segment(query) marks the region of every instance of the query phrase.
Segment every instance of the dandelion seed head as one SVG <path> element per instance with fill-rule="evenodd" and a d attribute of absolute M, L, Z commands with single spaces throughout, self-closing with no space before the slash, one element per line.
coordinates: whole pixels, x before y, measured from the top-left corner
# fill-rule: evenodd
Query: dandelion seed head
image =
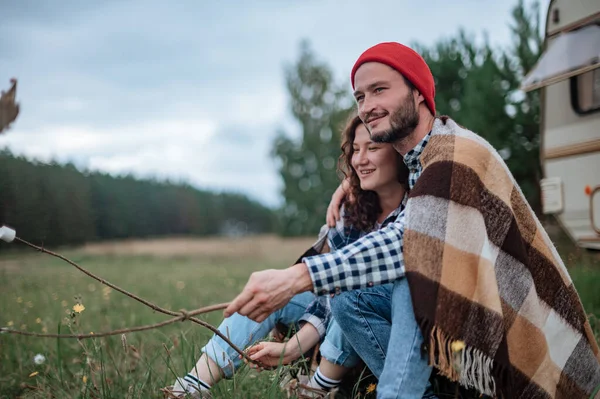
<path fill-rule="evenodd" d="M 22 303 L 23 301 L 22 297 L 17 297 L 16 301 L 18 302 L 16 303 Z"/>
<path fill-rule="evenodd" d="M 44 363 L 46 359 L 44 355 L 39 353 L 35 355 L 33 360 L 35 364 L 40 365 Z"/>

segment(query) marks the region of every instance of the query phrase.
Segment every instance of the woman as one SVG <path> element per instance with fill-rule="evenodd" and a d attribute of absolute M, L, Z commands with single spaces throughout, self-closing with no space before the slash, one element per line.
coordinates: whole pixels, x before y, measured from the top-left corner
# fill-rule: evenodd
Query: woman
<path fill-rule="evenodd" d="M 345 204 L 343 216 L 338 224 L 328 232 L 328 244 L 331 249 L 338 249 L 393 220 L 401 210 L 407 184 L 408 172 L 400 156 L 390 144 L 380 144 L 371 142 L 369 133 L 358 117 L 353 117 L 344 129 L 342 136 L 342 152 L 339 162 L 339 168 L 350 183 L 350 200 Z M 301 327 L 297 334 L 286 344 L 267 342 L 252 346 L 248 351 L 252 358 L 267 364 L 289 363 L 299 357 L 326 335 L 321 348 L 322 361 L 309 386 L 329 389 L 338 384 L 346 371 L 358 363 L 358 357 L 345 340 L 338 325 L 330 321 L 327 297 L 316 298 L 311 292 L 295 296 L 286 307 L 272 314 L 263 323 L 256 323 L 245 317 L 236 314 L 224 320 L 218 330 L 229 336 L 230 340 L 239 347 L 245 348 L 266 337 L 277 323 Z M 192 371 L 183 378 L 177 380 L 173 391 L 185 392 L 206 391 L 223 377 L 231 377 L 241 363 L 240 357 L 219 336 L 214 336 L 202 350 L 203 354 Z"/>

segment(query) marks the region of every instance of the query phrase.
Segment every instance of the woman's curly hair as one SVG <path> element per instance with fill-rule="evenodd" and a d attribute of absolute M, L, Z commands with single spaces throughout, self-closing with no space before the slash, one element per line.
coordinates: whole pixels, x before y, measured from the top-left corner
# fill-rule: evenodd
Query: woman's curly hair
<path fill-rule="evenodd" d="M 342 132 L 342 142 L 341 147 L 342 153 L 338 160 L 338 170 L 344 177 L 348 179 L 350 185 L 344 205 L 345 207 L 345 214 L 344 219 L 345 225 L 351 225 L 358 230 L 367 231 L 373 230 L 378 217 L 382 211 L 378 196 L 374 191 L 365 190 L 361 189 L 359 176 L 352 166 L 352 159 L 354 152 L 353 144 L 355 139 L 356 129 L 363 123 L 358 116 L 352 116 L 347 123 Z M 398 153 L 398 178 L 400 183 L 406 188 L 408 188 L 408 170 Z"/>

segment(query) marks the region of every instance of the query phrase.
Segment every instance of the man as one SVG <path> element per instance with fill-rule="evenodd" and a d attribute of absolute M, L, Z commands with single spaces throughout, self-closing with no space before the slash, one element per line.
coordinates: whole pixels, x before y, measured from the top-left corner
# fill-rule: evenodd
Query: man
<path fill-rule="evenodd" d="M 447 118 L 435 118 L 434 80 L 424 60 L 414 51 L 398 43 L 382 43 L 365 51 L 353 66 L 351 78 L 359 115 L 370 131 L 373 141 L 392 142 L 410 169 L 409 184 L 412 190 L 406 209 L 395 222 L 366 236 L 340 251 L 306 258 L 288 269 L 257 272 L 252 275 L 243 291 L 226 310 L 225 316 L 238 312 L 258 321 L 285 304 L 295 294 L 311 289 L 322 296 L 392 282 L 398 285 L 407 277 L 416 319 L 427 344 L 429 362 L 450 379 L 489 395 L 511 397 L 589 397 L 600 382 L 599 352 L 584 311 L 564 265 L 501 158 L 486 141 Z M 389 348 L 378 390 L 379 397 L 419 397 L 425 386 L 411 387 L 412 377 L 396 374 L 392 340 L 399 335 L 403 321 L 394 317 L 394 301 L 403 300 L 392 295 L 392 328 Z M 410 359 L 417 369 L 423 359 Z"/>

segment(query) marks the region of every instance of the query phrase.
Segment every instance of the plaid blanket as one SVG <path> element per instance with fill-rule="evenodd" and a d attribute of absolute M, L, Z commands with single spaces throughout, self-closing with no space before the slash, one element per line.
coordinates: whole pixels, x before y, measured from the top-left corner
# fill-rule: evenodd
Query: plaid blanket
<path fill-rule="evenodd" d="M 511 398 L 588 398 L 600 384 L 599 350 L 580 300 L 566 268 L 507 167 L 494 149 L 481 137 L 461 127 L 446 117 L 436 120 L 429 143 L 421 157 L 423 172 L 410 194 L 407 207 L 404 248 L 406 272 L 410 286 L 415 314 L 424 335 L 431 364 L 450 379 L 487 395 Z"/>

